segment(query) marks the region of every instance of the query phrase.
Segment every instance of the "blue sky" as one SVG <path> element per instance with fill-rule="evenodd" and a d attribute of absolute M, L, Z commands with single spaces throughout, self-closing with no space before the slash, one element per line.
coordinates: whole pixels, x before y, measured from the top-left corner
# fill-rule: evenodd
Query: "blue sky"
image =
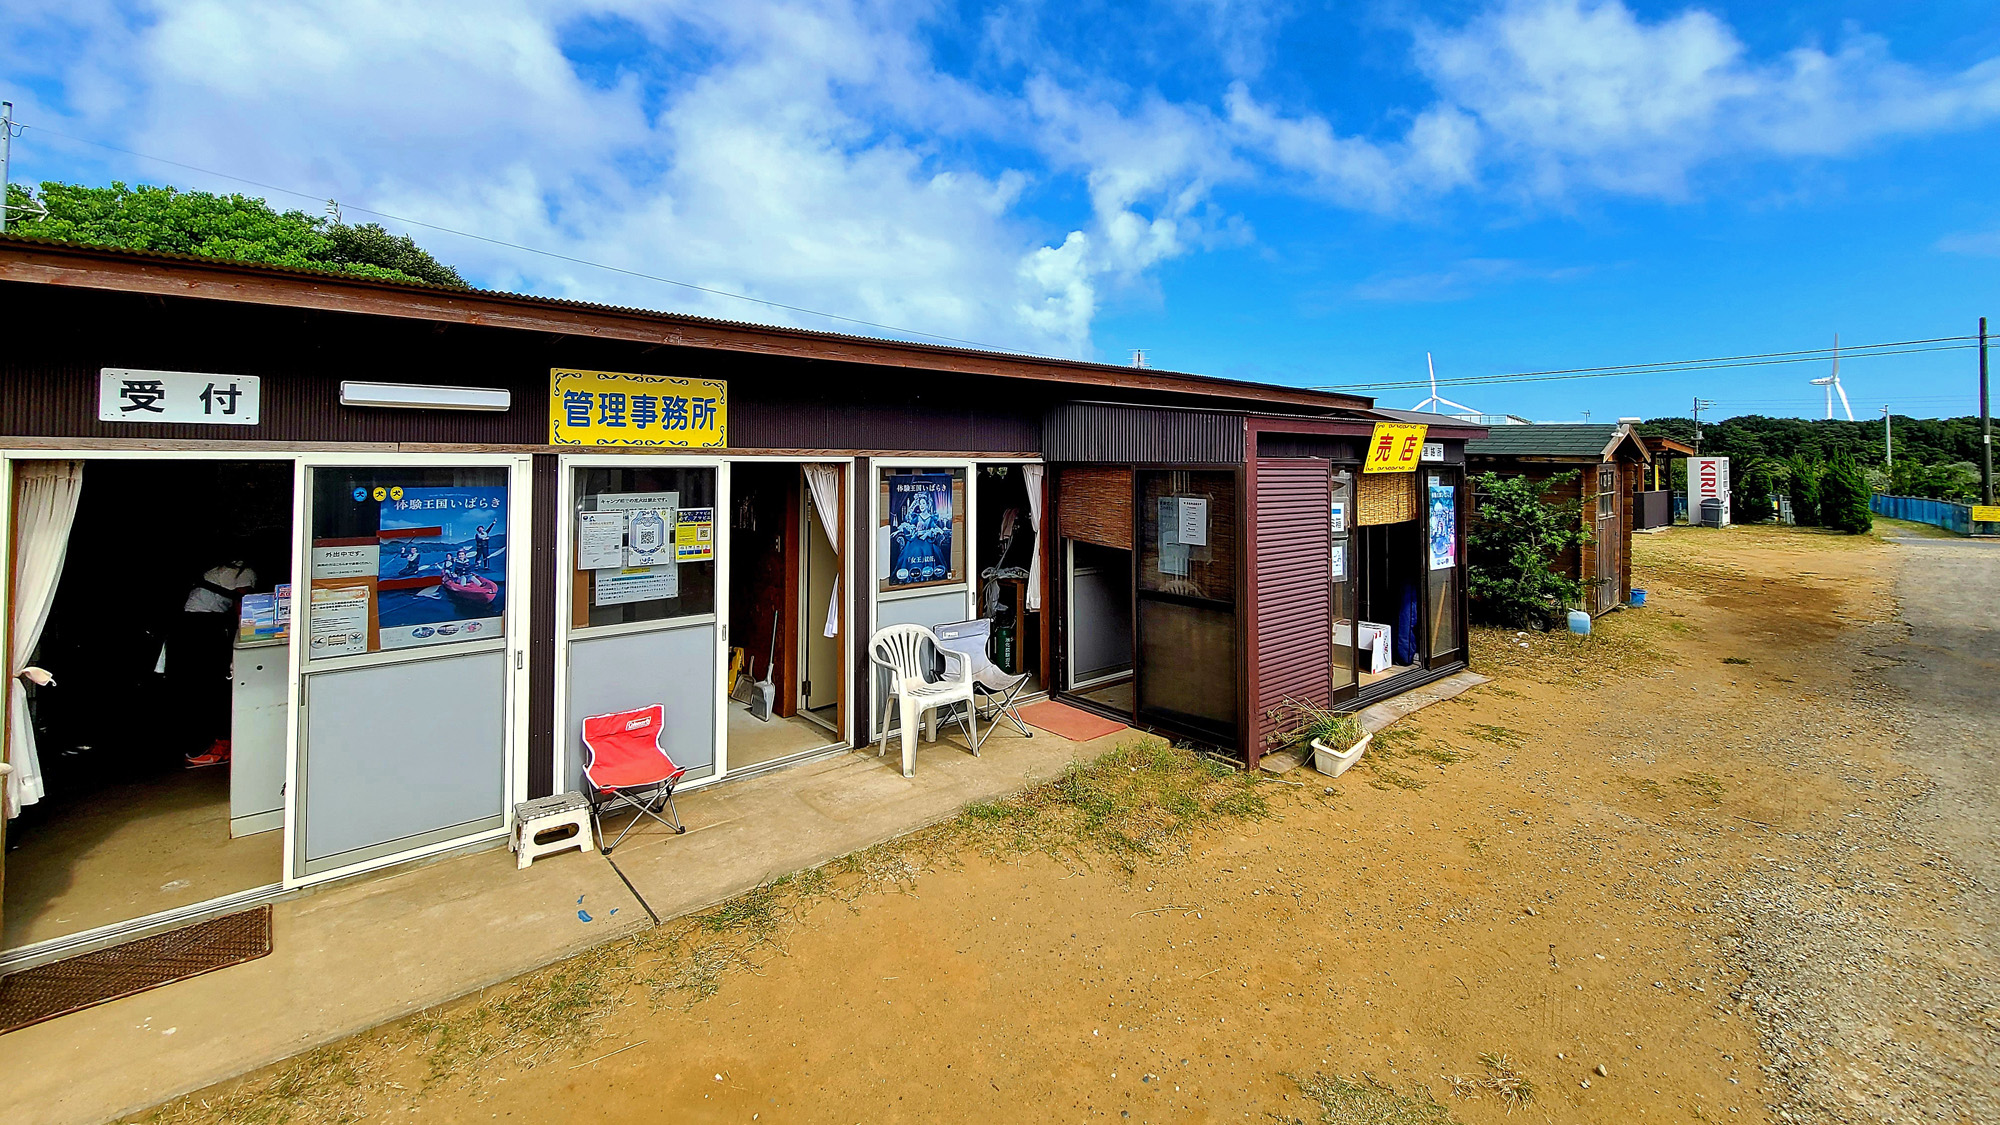
<path fill-rule="evenodd" d="M 1968 334 L 2000 299 L 2000 9 L 1989 3 L 1665 4 L 1584 0 L 1326 4 L 1215 0 L 1051 4 L 600 2 L 274 3 L 0 0 L 0 89 L 31 129 L 14 145 L 16 180 L 146 181 L 231 191 L 243 185 L 80 143 L 75 137 L 296 190 L 303 196 L 257 191 L 286 208 L 337 198 L 351 221 L 383 213 L 737 294 L 989 346 L 1123 362 L 1140 347 L 1155 366 L 1288 384 L 1347 385 L 1421 379 L 1426 351 L 1449 378 L 1788 350 Z M 1685 413 L 1694 394 L 1717 401 L 1716 413 L 1818 414 L 1820 364 L 1446 389 L 1473 407 L 1549 420 Z M 485 286 L 879 335 L 883 330 L 725 298 L 390 221 Z M 1975 353 L 1957 350 L 1850 360 L 1841 373 L 1857 413 L 1964 414 L 1975 409 Z M 1390 388 L 1380 401 L 1408 407 L 1426 392 Z"/>

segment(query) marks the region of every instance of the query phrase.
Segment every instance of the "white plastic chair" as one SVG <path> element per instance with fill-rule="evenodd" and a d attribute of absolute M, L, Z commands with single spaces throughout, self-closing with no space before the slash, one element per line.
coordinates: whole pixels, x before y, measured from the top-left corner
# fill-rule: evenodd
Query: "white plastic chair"
<path fill-rule="evenodd" d="M 966 731 L 968 749 L 978 757 L 977 722 L 970 665 L 959 663 L 957 675 L 933 682 L 929 674 L 934 658 L 924 650 L 927 644 L 933 653 L 941 650 L 936 635 L 927 627 L 906 624 L 883 627 L 870 638 L 869 649 L 872 663 L 889 671 L 890 686 L 878 719 L 878 757 L 886 753 L 888 702 L 893 697 L 900 706 L 903 777 L 914 775 L 917 723 L 920 717 L 928 717 L 927 741 L 937 741 L 937 710 L 965 703 L 964 713 L 952 716 Z"/>

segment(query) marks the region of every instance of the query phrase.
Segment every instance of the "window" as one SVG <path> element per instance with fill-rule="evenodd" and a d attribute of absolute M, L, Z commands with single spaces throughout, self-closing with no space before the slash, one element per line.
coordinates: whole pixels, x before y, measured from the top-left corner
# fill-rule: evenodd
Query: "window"
<path fill-rule="evenodd" d="M 715 613 L 716 469 L 705 467 L 606 468 L 576 468 L 574 508 L 568 533 L 573 537 L 572 628 L 582 628 L 672 619 Z"/>
<path fill-rule="evenodd" d="M 504 468 L 328 468 L 313 469 L 311 581 L 306 608 L 309 660 L 413 648 L 501 639 L 508 593 L 506 562 L 511 541 L 508 519 L 508 474 Z"/>
<path fill-rule="evenodd" d="M 1428 579 L 1429 638 L 1428 657 L 1433 661 L 1460 648 L 1458 568 L 1461 548 L 1458 531 L 1458 485 L 1456 475 L 1429 474 L 1427 483 L 1428 543 L 1427 559 Z"/>
<path fill-rule="evenodd" d="M 1598 469 L 1597 518 L 1601 520 L 1613 518 L 1616 511 L 1617 497 L 1616 468 L 1609 466 Z"/>
<path fill-rule="evenodd" d="M 879 480 L 877 538 L 877 569 L 878 593 L 964 582 L 966 571 L 966 485 L 964 469 L 895 468 L 883 470 Z"/>

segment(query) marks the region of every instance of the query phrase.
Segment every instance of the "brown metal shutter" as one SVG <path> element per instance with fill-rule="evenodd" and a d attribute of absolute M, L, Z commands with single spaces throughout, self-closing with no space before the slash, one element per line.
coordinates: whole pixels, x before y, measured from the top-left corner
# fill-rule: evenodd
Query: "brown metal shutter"
<path fill-rule="evenodd" d="M 1120 549 L 1132 549 L 1132 470 L 1120 468 L 1075 468 L 1062 470 L 1059 479 L 1058 502 L 1060 507 L 1059 530 L 1063 537 Z"/>
<path fill-rule="evenodd" d="M 1266 752 L 1273 750 L 1280 726 L 1289 719 L 1282 705 L 1287 698 L 1327 704 L 1331 688 L 1331 563 L 1330 463 L 1312 459 L 1260 459 L 1257 463 L 1256 513 L 1257 547 L 1256 725 L 1259 742 Z"/>

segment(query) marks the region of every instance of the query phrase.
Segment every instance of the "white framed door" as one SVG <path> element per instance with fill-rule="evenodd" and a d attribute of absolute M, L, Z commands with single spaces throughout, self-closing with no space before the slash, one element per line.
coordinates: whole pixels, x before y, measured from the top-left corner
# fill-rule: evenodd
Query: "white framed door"
<path fill-rule="evenodd" d="M 312 454 L 297 459 L 294 478 L 295 543 L 285 800 L 285 886 L 309 885 L 506 835 L 514 802 L 525 792 L 532 523 L 529 456 L 487 454 Z"/>
<path fill-rule="evenodd" d="M 553 774 L 558 791 L 581 789 L 584 758 L 580 734 L 584 717 L 659 703 L 668 709 L 662 744 L 676 763 L 689 769 L 680 787 L 691 790 L 720 780 L 728 773 L 725 730 L 729 636 L 729 478 L 721 457 L 688 455 L 564 454 L 559 457 Z M 632 517 L 647 512 L 673 512 L 671 575 L 667 562 L 633 554 Z M 683 530 L 697 541 L 706 515 L 706 558 L 679 551 Z M 627 554 L 623 566 L 591 565 L 612 562 L 613 538 Z"/>
<path fill-rule="evenodd" d="M 860 484 L 868 489 L 869 526 L 862 533 L 874 536 L 870 557 L 874 566 L 869 574 L 856 578 L 868 583 L 869 620 L 861 641 L 864 646 L 878 629 L 893 624 L 917 624 L 929 627 L 974 618 L 978 611 L 978 581 L 972 537 L 977 526 L 977 462 L 969 459 L 937 458 L 882 458 L 871 461 L 870 479 Z M 954 547 L 963 551 L 963 574 L 955 581 L 926 583 L 896 572 L 907 569 L 900 544 L 906 541 L 891 524 L 892 515 L 908 513 L 892 496 L 885 502 L 884 491 L 898 486 L 890 478 L 950 474 L 963 482 L 964 514 L 953 519 Z M 880 670 L 870 661 L 864 732 L 870 741 L 878 737 L 885 722 L 894 723 L 895 716 L 883 717 L 882 706 L 887 701 L 887 684 Z"/>

